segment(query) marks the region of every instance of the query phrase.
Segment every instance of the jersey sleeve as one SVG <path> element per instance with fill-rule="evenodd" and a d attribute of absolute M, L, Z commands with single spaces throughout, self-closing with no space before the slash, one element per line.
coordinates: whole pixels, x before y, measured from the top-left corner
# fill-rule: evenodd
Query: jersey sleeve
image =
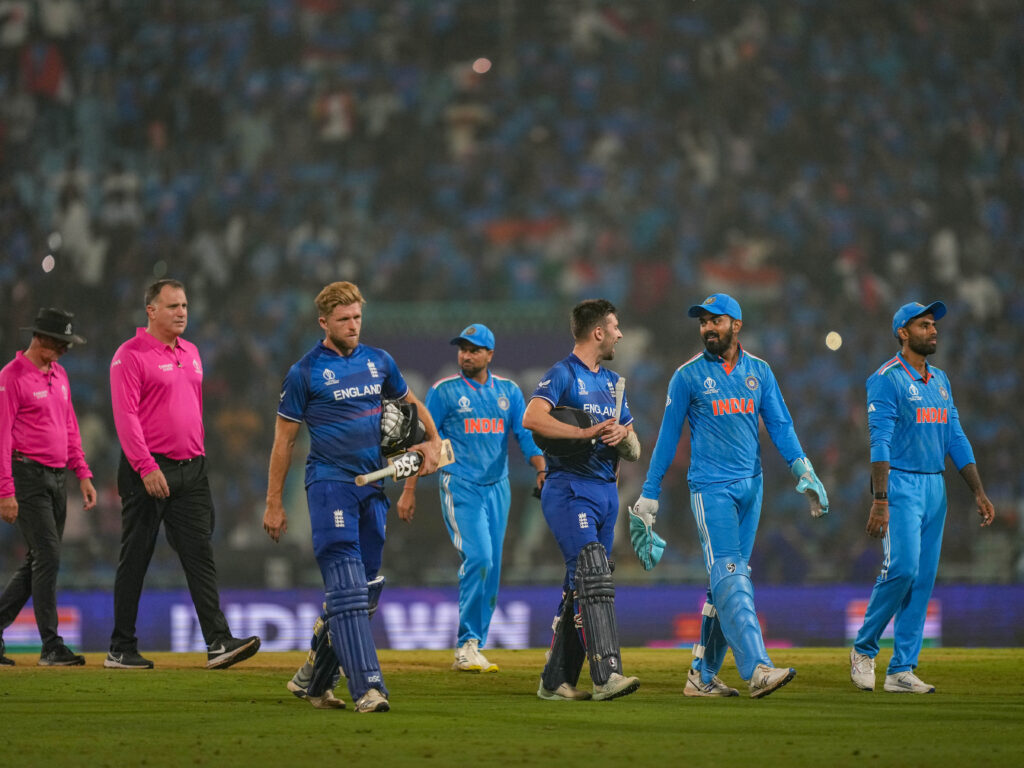
<path fill-rule="evenodd" d="M 957 409 L 953 401 L 952 390 L 947 379 L 946 386 L 950 394 L 949 421 L 950 431 L 950 442 L 948 452 L 958 471 L 968 464 L 975 463 L 975 458 L 971 444 L 965 434 L 960 422 Z"/>
<path fill-rule="evenodd" d="M 386 364 L 388 373 L 387 372 L 382 390 L 383 396 L 390 399 L 404 399 L 409 392 L 409 387 L 401 373 L 397 364 L 391 355 L 385 351 L 381 350 L 382 357 Z"/>
<path fill-rule="evenodd" d="M 443 431 L 444 418 L 446 414 L 446 409 L 443 396 L 440 391 L 436 383 L 428 391 L 424 403 L 436 426 L 439 431 Z M 442 437 L 446 436 L 442 432 Z"/>
<path fill-rule="evenodd" d="M 14 423 L 18 410 L 16 384 L 15 378 L 4 371 L 0 376 L 0 498 L 9 498 L 15 495 L 12 466 L 13 436 Z"/>
<path fill-rule="evenodd" d="M 123 451 L 131 467 L 143 477 L 159 468 L 148 447 L 139 415 L 142 387 L 142 372 L 139 357 L 127 350 L 121 349 L 112 362 L 110 370 L 110 382 L 112 406 L 116 432 Z"/>
<path fill-rule="evenodd" d="M 557 406 L 561 397 L 570 378 L 570 373 L 565 365 L 559 363 L 548 370 L 533 392 L 532 398 L 540 398 L 550 403 L 552 407 Z"/>
<path fill-rule="evenodd" d="M 896 387 L 890 376 L 874 374 L 866 382 L 869 433 L 870 441 L 870 460 L 872 462 L 890 462 L 892 438 L 898 418 L 898 405 Z"/>
<path fill-rule="evenodd" d="M 510 403 L 510 411 L 511 427 L 522 452 L 527 459 L 542 455 L 542 452 L 535 443 L 532 432 L 523 426 L 523 417 L 525 409 L 525 401 L 521 391 L 517 384 L 511 381 L 507 391 Z"/>
<path fill-rule="evenodd" d="M 764 378 L 764 391 L 761 402 L 761 416 L 770 438 L 788 465 L 805 455 L 795 431 L 793 421 L 774 374 L 767 366 Z"/>
<path fill-rule="evenodd" d="M 304 419 L 309 400 L 308 371 L 301 365 L 297 363 L 291 367 L 283 383 L 277 415 L 291 421 L 300 422 Z"/>
<path fill-rule="evenodd" d="M 665 409 L 656 444 L 642 490 L 642 495 L 647 498 L 656 500 L 660 497 L 662 480 L 673 461 L 686 417 L 688 413 L 690 398 L 690 388 L 680 368 L 670 378 Z"/>

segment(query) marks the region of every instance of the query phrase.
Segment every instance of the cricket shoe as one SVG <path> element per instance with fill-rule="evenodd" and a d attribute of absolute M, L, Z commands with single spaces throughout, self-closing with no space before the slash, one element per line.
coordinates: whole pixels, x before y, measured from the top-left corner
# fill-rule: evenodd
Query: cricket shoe
<path fill-rule="evenodd" d="M 792 680 L 796 674 L 796 670 L 791 668 L 776 668 L 763 664 L 758 664 L 748 683 L 751 698 L 759 698 L 766 697 Z"/>
<path fill-rule="evenodd" d="M 850 655 L 850 675 L 852 683 L 859 689 L 869 691 L 873 691 L 875 684 L 875 663 L 874 659 L 864 654 L 858 653 L 855 648 L 851 648 Z"/>
<path fill-rule="evenodd" d="M 84 656 L 75 654 L 62 643 L 49 650 L 43 651 L 38 662 L 38 666 L 78 666 L 86 664 Z"/>
<path fill-rule="evenodd" d="M 683 692 L 686 697 L 733 697 L 739 695 L 739 691 L 726 685 L 716 674 L 708 684 L 703 682 L 700 670 L 691 667 L 688 672 L 686 685 Z"/>
<path fill-rule="evenodd" d="M 935 687 L 922 681 L 912 672 L 908 670 L 894 674 L 887 674 L 884 685 L 885 692 L 904 693 L 927 694 L 935 693 Z"/>
<path fill-rule="evenodd" d="M 294 678 L 286 684 L 287 689 L 291 692 L 298 698 L 308 701 L 314 708 L 323 709 L 344 709 L 346 705 L 344 701 L 336 697 L 332 689 L 325 690 L 323 694 L 319 696 L 314 696 L 309 694 L 307 688 L 297 684 Z"/>
<path fill-rule="evenodd" d="M 152 661 L 143 657 L 136 651 L 124 651 L 120 652 L 110 651 L 104 661 L 103 666 L 109 669 L 151 669 L 155 666 Z"/>
<path fill-rule="evenodd" d="M 0 640 L 0 665 L 5 666 L 14 666 L 15 664 L 14 660 L 10 658 L 5 655 L 6 649 L 5 643 L 1 637 Z"/>
<path fill-rule="evenodd" d="M 634 676 L 626 677 L 619 673 L 612 672 L 609 677 L 608 681 L 602 685 L 595 685 L 592 698 L 596 701 L 610 700 L 616 698 L 628 695 L 635 692 L 639 688 L 640 682 L 638 678 Z"/>
<path fill-rule="evenodd" d="M 455 650 L 455 659 L 452 665 L 452 670 L 470 672 L 497 672 L 499 669 L 497 665 L 487 660 L 479 650 L 479 639 L 471 638 Z"/>
<path fill-rule="evenodd" d="M 591 693 L 577 688 L 566 682 L 561 683 L 557 688 L 552 691 L 545 688 L 542 680 L 537 691 L 537 695 L 540 699 L 548 701 L 581 701 L 591 699 Z"/>
<path fill-rule="evenodd" d="M 387 698 L 376 688 L 371 688 L 355 702 L 355 709 L 356 713 L 386 712 L 390 710 L 390 705 Z"/>
<path fill-rule="evenodd" d="M 260 646 L 260 639 L 257 635 L 246 638 L 230 638 L 213 644 L 208 647 L 208 660 L 206 665 L 207 669 L 224 669 L 251 657 L 257 652 Z"/>

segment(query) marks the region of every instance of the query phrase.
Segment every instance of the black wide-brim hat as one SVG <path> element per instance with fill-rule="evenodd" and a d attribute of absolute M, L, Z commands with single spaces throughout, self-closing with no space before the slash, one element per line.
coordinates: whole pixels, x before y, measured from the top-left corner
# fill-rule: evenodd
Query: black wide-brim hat
<path fill-rule="evenodd" d="M 32 327 L 21 329 L 30 331 L 35 334 L 45 335 L 72 344 L 85 344 L 86 340 L 73 332 L 73 314 L 56 308 L 44 308 L 39 310 Z"/>

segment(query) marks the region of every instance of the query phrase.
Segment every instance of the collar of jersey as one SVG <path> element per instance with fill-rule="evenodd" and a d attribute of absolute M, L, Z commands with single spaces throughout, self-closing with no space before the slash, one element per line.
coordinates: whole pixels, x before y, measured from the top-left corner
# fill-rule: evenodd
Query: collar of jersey
<path fill-rule="evenodd" d="M 925 361 L 926 370 L 923 376 L 918 374 L 915 369 L 909 366 L 900 352 L 896 356 L 901 365 L 912 379 L 922 381 L 926 384 L 928 384 L 933 374 L 931 373 L 929 364 Z"/>
<path fill-rule="evenodd" d="M 739 367 L 745 356 L 745 353 L 741 345 L 738 345 L 738 354 L 735 365 L 730 368 L 726 366 L 726 362 L 721 356 L 712 354 L 705 348 L 703 351 L 704 358 L 710 362 L 722 365 L 724 371 L 727 376 L 731 374 L 732 371 Z"/>
<path fill-rule="evenodd" d="M 474 390 L 484 387 L 493 387 L 493 377 L 490 371 L 488 370 L 487 380 L 484 384 L 480 384 L 470 379 L 460 370 L 459 375 L 462 380 Z"/>

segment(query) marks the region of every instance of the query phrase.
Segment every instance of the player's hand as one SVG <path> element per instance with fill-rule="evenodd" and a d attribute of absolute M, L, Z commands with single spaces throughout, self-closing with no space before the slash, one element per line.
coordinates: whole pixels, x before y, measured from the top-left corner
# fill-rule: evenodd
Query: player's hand
<path fill-rule="evenodd" d="M 406 522 L 411 522 L 415 515 L 416 503 L 414 487 L 406 484 L 399 498 L 396 506 L 399 518 Z"/>
<path fill-rule="evenodd" d="M 164 499 L 170 496 L 169 486 L 163 472 L 159 468 L 143 476 L 142 480 L 147 493 L 152 497 L 160 499 Z"/>
<path fill-rule="evenodd" d="M 875 538 L 883 538 L 888 528 L 889 516 L 889 507 L 887 502 L 879 500 L 874 500 L 870 509 L 868 522 L 866 528 L 866 532 L 871 536 Z"/>
<path fill-rule="evenodd" d="M 629 508 L 630 520 L 630 538 L 633 548 L 645 570 L 651 570 L 657 565 L 663 555 L 666 543 L 658 534 L 653 531 L 653 526 L 656 520 L 658 508 L 658 501 L 641 496 L 633 506 Z"/>
<path fill-rule="evenodd" d="M 18 516 L 18 504 L 15 497 L 11 497 L 0 499 L 0 517 L 3 521 L 13 525 L 16 521 Z"/>
<path fill-rule="evenodd" d="M 408 450 L 418 452 L 423 458 L 417 476 L 423 476 L 434 473 L 438 469 L 438 465 L 440 461 L 442 447 L 440 438 L 434 441 L 427 441 L 413 446 Z"/>
<path fill-rule="evenodd" d="M 281 502 L 277 500 L 272 501 L 268 500 L 263 519 L 263 528 L 274 542 L 278 542 L 281 536 L 285 534 L 287 530 L 287 516 L 285 511 Z"/>
<path fill-rule="evenodd" d="M 817 476 L 809 459 L 804 456 L 795 460 L 790 466 L 791 472 L 798 481 L 796 487 L 797 493 L 804 493 L 808 498 L 812 517 L 817 518 L 829 513 L 829 502 L 824 486 Z"/>
<path fill-rule="evenodd" d="M 83 507 L 86 512 L 96 507 L 97 497 L 97 493 L 90 478 L 82 478 L 80 481 L 80 488 L 83 498 Z"/>
<path fill-rule="evenodd" d="M 625 438 L 628 433 L 628 429 L 617 421 L 613 419 L 604 423 L 609 425 L 601 431 L 600 438 L 603 443 L 611 447 L 619 445 Z"/>
<path fill-rule="evenodd" d="M 994 506 L 985 493 L 980 493 L 976 498 L 977 510 L 979 515 L 982 519 L 981 526 L 988 526 L 993 522 L 995 515 Z"/>

